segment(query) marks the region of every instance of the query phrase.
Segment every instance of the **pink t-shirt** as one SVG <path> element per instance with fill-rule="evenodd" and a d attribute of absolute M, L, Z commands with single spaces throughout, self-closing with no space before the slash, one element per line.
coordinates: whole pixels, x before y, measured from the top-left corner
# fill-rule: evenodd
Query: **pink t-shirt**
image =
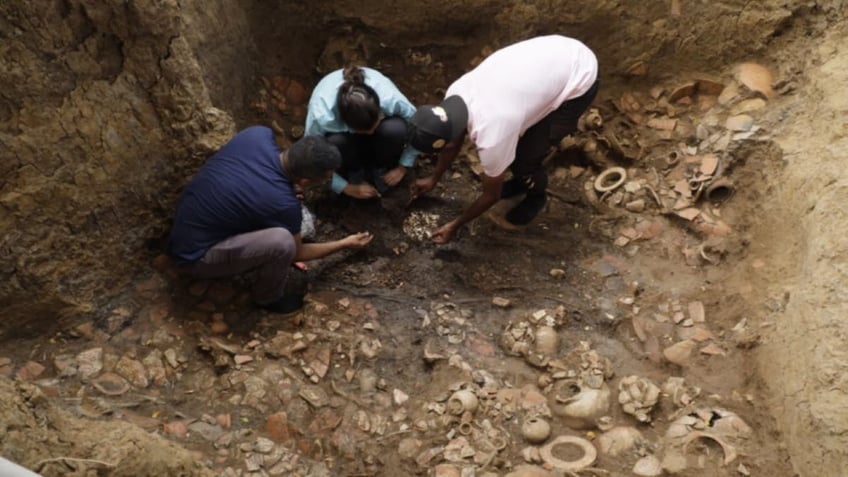
<path fill-rule="evenodd" d="M 598 72 L 597 60 L 593 52 L 578 40 L 557 35 L 551 35 L 530 39 L 508 46 L 493 53 L 474 69 L 461 77 L 448 88 L 445 96 L 458 95 L 464 100 L 468 108 L 468 133 L 478 149 L 484 173 L 492 177 L 502 174 L 514 160 L 517 143 L 522 134 L 566 101 L 580 96 L 587 92 L 596 80 Z"/>

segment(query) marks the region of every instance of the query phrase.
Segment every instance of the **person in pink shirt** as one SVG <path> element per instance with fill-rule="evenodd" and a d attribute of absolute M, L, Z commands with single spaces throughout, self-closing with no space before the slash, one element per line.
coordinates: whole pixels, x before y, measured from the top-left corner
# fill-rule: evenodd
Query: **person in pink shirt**
<path fill-rule="evenodd" d="M 548 177 L 542 161 L 552 146 L 558 144 L 561 138 L 576 131 L 578 119 L 591 104 L 598 91 L 598 64 L 594 53 L 578 40 L 558 35 L 533 38 L 508 46 L 493 53 L 475 68 L 451 84 L 441 104 L 420 106 L 410 121 L 409 145 L 424 153 L 439 152 L 438 160 L 432 175 L 415 181 L 411 186 L 412 198 L 432 190 L 458 153 L 467 135 L 477 147 L 483 171 L 481 175 L 482 193 L 459 217 L 441 226 L 432 233 L 433 242 L 441 244 L 451 241 L 462 226 L 480 215 L 501 199 L 524 194 L 524 198 L 506 214 L 506 220 L 515 225 L 527 225 L 545 206 Z M 507 168 L 512 177 L 506 181 Z"/>

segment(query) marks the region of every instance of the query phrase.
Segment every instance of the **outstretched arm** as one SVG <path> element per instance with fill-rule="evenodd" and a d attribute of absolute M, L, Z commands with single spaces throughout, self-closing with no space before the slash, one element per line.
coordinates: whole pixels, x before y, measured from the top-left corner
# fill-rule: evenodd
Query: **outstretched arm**
<path fill-rule="evenodd" d="M 458 218 L 444 225 L 434 232 L 432 238 L 435 243 L 439 244 L 443 244 L 451 241 L 460 227 L 473 220 L 490 208 L 500 199 L 501 190 L 504 180 L 504 174 L 494 177 L 481 174 L 482 186 L 482 193 Z"/>
<path fill-rule="evenodd" d="M 458 155 L 464 140 L 464 134 L 460 138 L 445 147 L 439 154 L 435 168 L 431 176 L 417 180 L 410 187 L 411 195 L 413 199 L 432 190 L 439 181 L 446 170 Z"/>
<path fill-rule="evenodd" d="M 322 258 L 345 249 L 357 249 L 365 247 L 372 241 L 373 237 L 369 232 L 360 232 L 348 236 L 342 239 L 333 241 L 318 243 L 303 243 L 300 234 L 295 235 L 295 240 L 297 249 L 295 257 L 295 261 L 308 261 Z"/>

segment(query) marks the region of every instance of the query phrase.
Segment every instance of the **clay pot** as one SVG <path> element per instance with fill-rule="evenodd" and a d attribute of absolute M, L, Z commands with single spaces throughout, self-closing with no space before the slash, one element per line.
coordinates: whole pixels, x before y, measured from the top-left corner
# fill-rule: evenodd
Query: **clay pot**
<path fill-rule="evenodd" d="M 625 413 L 633 415 L 641 422 L 650 422 L 651 418 L 650 414 L 659 397 L 660 389 L 652 382 L 646 378 L 633 375 L 622 379 L 619 384 L 619 394 L 618 399 Z"/>
<path fill-rule="evenodd" d="M 474 412 L 479 404 L 478 398 L 474 392 L 467 390 L 458 390 L 450 397 L 447 403 L 447 409 L 451 414 L 460 415 L 467 411 L 470 412 Z"/>
<path fill-rule="evenodd" d="M 641 433 L 636 429 L 632 427 L 615 427 L 602 434 L 598 439 L 598 445 L 602 453 L 612 456 L 622 455 L 630 450 L 643 440 Z"/>
<path fill-rule="evenodd" d="M 551 430 L 550 424 L 545 420 L 533 417 L 527 420 L 523 424 L 521 430 L 523 437 L 529 442 L 533 444 L 543 443 L 550 436 Z"/>
<path fill-rule="evenodd" d="M 720 177 L 712 182 L 707 188 L 705 195 L 708 201 L 715 203 L 722 203 L 729 199 L 733 194 L 735 190 L 733 182 L 726 177 Z"/>
<path fill-rule="evenodd" d="M 566 418 L 566 426 L 581 429 L 596 427 L 595 421 L 607 414 L 610 404 L 611 392 L 606 384 L 602 383 L 596 388 L 586 386 L 580 383 L 562 381 L 566 388 L 561 387 L 555 394 L 556 405 L 552 408 L 553 412 Z"/>
<path fill-rule="evenodd" d="M 559 337 L 557 332 L 553 327 L 547 326 L 541 326 L 537 328 L 535 335 L 535 344 L 537 352 L 546 355 L 554 355 L 558 349 L 559 343 Z"/>
<path fill-rule="evenodd" d="M 642 477 L 657 477 L 662 475 L 663 471 L 661 463 L 657 457 L 650 455 L 637 460 L 632 470 L 635 475 Z"/>

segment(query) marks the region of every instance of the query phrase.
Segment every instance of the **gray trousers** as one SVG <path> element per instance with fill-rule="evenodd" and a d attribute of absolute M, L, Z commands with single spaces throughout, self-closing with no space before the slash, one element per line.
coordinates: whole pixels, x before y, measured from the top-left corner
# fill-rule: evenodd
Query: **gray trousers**
<path fill-rule="evenodd" d="M 236 275 L 255 270 L 256 275 L 252 290 L 253 300 L 260 305 L 270 304 L 282 297 L 290 269 L 296 253 L 296 246 L 294 238 L 286 228 L 276 227 L 251 232 L 234 236 L 216 244 L 198 261 L 186 266 L 185 272 L 194 277 L 202 279 L 212 279 Z"/>

